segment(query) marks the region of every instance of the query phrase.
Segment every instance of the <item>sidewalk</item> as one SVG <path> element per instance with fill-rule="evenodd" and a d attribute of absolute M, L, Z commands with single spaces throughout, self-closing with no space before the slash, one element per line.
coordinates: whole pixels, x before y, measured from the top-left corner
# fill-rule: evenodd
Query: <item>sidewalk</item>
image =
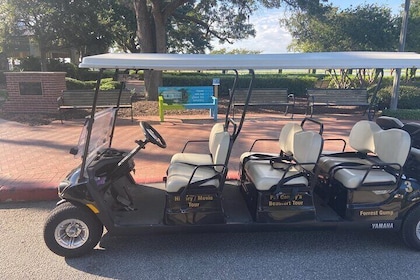
<path fill-rule="evenodd" d="M 62 125 L 59 120 L 44 126 L 30 126 L 0 119 L 0 202 L 13 201 L 54 200 L 58 199 L 56 188 L 61 180 L 74 168 L 82 162 L 69 154 L 70 148 L 76 145 L 84 120 L 74 120 L 66 121 Z M 135 178 L 137 183 L 148 183 L 162 181 L 172 155 L 181 151 L 186 141 L 196 139 L 207 139 L 214 122 L 205 115 L 174 116 L 168 115 L 164 123 L 160 123 L 158 116 L 138 117 L 133 124 L 129 119 L 122 119 L 118 121 L 114 136 L 113 148 L 130 151 L 134 146 L 134 140 L 143 138 L 138 122 L 147 121 L 157 129 L 167 142 L 167 149 L 162 149 L 150 144 L 135 156 L 136 169 Z M 254 139 L 259 138 L 277 138 L 282 127 L 286 123 L 292 120 L 281 114 L 264 115 L 260 114 L 248 114 L 240 135 L 236 141 L 231 155 L 229 167 L 229 178 L 238 178 L 239 156 L 249 149 Z M 351 128 L 358 120 L 365 119 L 360 113 L 353 115 L 337 114 L 314 116 L 324 124 L 324 138 L 347 138 Z M 325 143 L 324 148 L 330 150 L 338 150 L 337 143 Z M 295 115 L 294 121 L 299 122 L 303 119 L 304 115 Z M 203 152 L 203 148 L 189 151 Z"/>

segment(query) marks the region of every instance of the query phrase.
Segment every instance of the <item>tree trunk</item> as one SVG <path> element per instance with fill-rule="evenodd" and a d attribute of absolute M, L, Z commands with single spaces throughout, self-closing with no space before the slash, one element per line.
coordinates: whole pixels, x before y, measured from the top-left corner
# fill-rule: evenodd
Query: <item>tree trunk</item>
<path fill-rule="evenodd" d="M 147 0 L 133 0 L 134 8 L 137 20 L 137 36 L 138 36 L 142 53 L 166 53 L 167 51 L 166 47 L 167 43 L 166 34 L 166 21 L 167 19 L 163 13 L 160 1 L 151 1 L 152 3 L 151 7 L 147 5 Z M 162 72 L 160 71 L 146 70 L 144 76 L 146 95 L 147 100 L 158 100 L 158 88 L 162 83 Z"/>

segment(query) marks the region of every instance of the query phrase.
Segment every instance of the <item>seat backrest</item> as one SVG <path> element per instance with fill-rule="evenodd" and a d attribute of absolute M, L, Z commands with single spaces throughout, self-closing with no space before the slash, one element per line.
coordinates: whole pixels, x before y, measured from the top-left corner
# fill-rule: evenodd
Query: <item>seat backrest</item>
<path fill-rule="evenodd" d="M 226 160 L 229 152 L 230 146 L 230 142 L 231 140 L 229 132 L 225 131 L 224 131 L 216 133 L 214 144 L 216 148 L 215 152 L 212 154 L 213 160 L 213 164 L 227 164 Z M 214 168 L 217 172 L 221 172 L 223 170 L 223 166 L 218 166 Z"/>
<path fill-rule="evenodd" d="M 224 131 L 224 124 L 222 123 L 216 123 L 212 128 L 209 137 L 209 143 L 208 141 L 209 146 L 209 150 L 211 155 L 213 155 L 216 153 L 217 149 L 217 145 L 219 144 L 220 140 L 216 139 L 221 136 L 220 135 L 219 133 Z"/>
<path fill-rule="evenodd" d="M 279 138 L 279 145 L 282 151 L 288 155 L 292 155 L 293 153 L 294 147 L 293 149 L 294 143 L 294 136 L 296 132 L 299 132 L 303 130 L 300 124 L 292 122 L 291 123 L 287 123 L 281 130 Z"/>
<path fill-rule="evenodd" d="M 293 156 L 295 160 L 299 163 L 314 163 L 312 164 L 302 166 L 307 170 L 311 171 L 314 169 L 315 165 L 319 158 L 323 145 L 323 141 L 322 137 L 319 133 L 312 131 L 299 131 L 294 136 L 294 147 Z"/>
<path fill-rule="evenodd" d="M 375 152 L 374 134 L 382 129 L 375 122 L 362 120 L 356 123 L 352 128 L 349 137 L 349 145 L 355 150 L 362 153 L 367 153 L 371 152 L 371 153 Z"/>
<path fill-rule="evenodd" d="M 375 146 L 375 152 L 381 161 L 388 163 L 397 163 L 403 166 L 407 159 L 411 146 L 411 140 L 410 136 L 406 131 L 399 129 L 388 129 L 379 131 L 374 134 Z"/>

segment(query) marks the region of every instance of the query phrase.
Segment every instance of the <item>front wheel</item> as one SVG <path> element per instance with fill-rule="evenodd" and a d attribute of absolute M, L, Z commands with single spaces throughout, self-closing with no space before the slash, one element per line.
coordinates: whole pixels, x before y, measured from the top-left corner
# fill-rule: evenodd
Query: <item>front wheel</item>
<path fill-rule="evenodd" d="M 50 214 L 44 226 L 44 241 L 49 249 L 58 255 L 66 257 L 77 257 L 86 254 L 93 249 L 100 240 L 103 232 L 103 226 L 94 214 L 89 210 L 73 204 L 69 202 L 66 202 L 56 207 Z"/>
<path fill-rule="evenodd" d="M 402 226 L 401 233 L 403 240 L 406 244 L 408 246 L 414 249 L 419 250 L 420 250 L 420 206 L 417 206 L 416 208 L 409 212 L 404 221 Z"/>

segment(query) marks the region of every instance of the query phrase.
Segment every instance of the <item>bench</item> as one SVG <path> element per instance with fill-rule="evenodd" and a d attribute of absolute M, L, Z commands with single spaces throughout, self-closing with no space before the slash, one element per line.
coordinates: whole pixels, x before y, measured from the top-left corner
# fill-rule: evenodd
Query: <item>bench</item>
<path fill-rule="evenodd" d="M 218 99 L 213 96 L 213 86 L 196 86 L 194 87 L 158 87 L 159 99 L 159 113 L 160 121 L 164 123 L 164 112 L 167 110 L 198 109 L 210 109 L 210 116 L 217 122 L 218 106 Z"/>
<path fill-rule="evenodd" d="M 312 117 L 315 106 L 350 106 L 369 107 L 368 94 L 366 89 L 307 89 L 307 104 L 306 115 L 310 111 L 311 118 Z"/>
<path fill-rule="evenodd" d="M 260 88 L 256 89 L 253 89 L 251 95 L 248 106 L 286 106 L 285 116 L 288 114 L 289 106 L 291 109 L 291 117 L 293 120 L 295 101 L 294 94 L 288 93 L 288 89 L 269 89 Z M 235 95 L 233 101 L 233 111 L 235 106 L 244 106 L 245 104 L 248 89 L 235 89 Z"/>
<path fill-rule="evenodd" d="M 95 90 L 64 90 L 61 94 L 57 99 L 61 122 L 63 123 L 63 111 L 69 109 L 88 109 L 92 108 L 93 101 Z M 109 91 L 100 91 L 99 93 L 96 107 L 101 108 L 116 107 L 118 100 L 120 90 L 111 90 Z M 130 90 L 122 90 L 120 101 L 119 108 L 131 108 L 131 119 L 133 122 L 132 97 Z"/>

